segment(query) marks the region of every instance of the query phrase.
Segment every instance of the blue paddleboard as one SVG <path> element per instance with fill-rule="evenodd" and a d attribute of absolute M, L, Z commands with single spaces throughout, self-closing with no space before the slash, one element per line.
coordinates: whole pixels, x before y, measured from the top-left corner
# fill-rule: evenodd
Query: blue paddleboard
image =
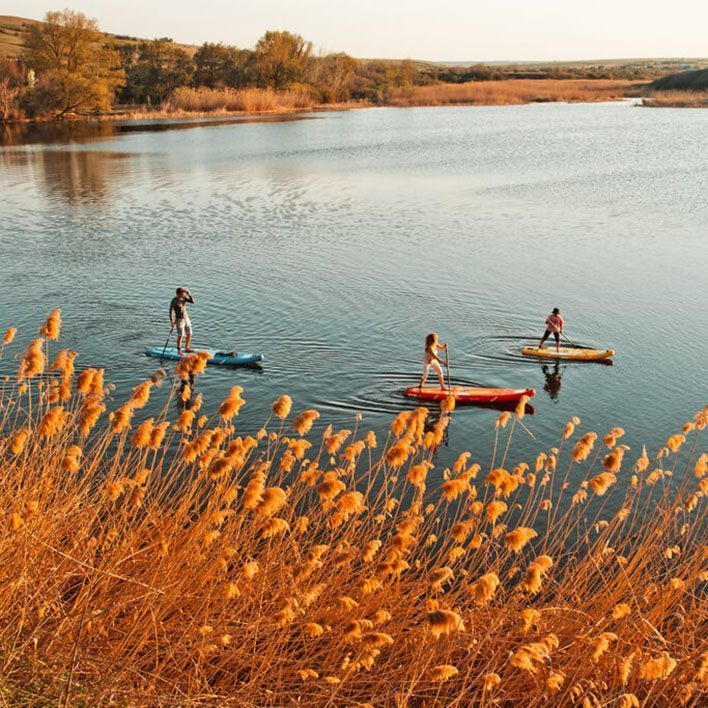
<path fill-rule="evenodd" d="M 263 360 L 263 355 L 244 352 L 237 352 L 235 355 L 215 349 L 206 347 L 200 347 L 194 351 L 202 351 L 207 352 L 213 356 L 206 362 L 210 365 L 243 366 L 257 363 Z M 177 348 L 173 346 L 169 346 L 163 349 L 163 347 L 151 347 L 146 350 L 148 356 L 170 360 L 179 360 L 183 357 L 177 352 Z"/>

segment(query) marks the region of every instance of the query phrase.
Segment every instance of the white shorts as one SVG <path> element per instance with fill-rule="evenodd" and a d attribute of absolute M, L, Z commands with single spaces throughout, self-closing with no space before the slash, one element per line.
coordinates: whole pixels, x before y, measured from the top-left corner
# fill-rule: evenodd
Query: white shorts
<path fill-rule="evenodd" d="M 438 375 L 442 376 L 443 374 L 442 368 L 439 362 L 434 359 L 431 363 L 425 362 L 423 364 L 423 378 L 426 378 L 429 372 L 431 367 Z"/>
<path fill-rule="evenodd" d="M 185 319 L 181 319 L 176 321 L 176 325 L 177 335 L 180 337 L 192 334 L 191 321 L 187 318 Z"/>

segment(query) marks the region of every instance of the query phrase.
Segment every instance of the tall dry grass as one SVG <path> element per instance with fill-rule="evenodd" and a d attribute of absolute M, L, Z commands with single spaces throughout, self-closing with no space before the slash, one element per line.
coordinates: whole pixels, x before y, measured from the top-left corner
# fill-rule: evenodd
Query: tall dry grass
<path fill-rule="evenodd" d="M 708 91 L 683 91 L 672 90 L 654 92 L 647 96 L 642 98 L 642 105 L 650 107 L 690 107 L 701 108 L 708 107 Z"/>
<path fill-rule="evenodd" d="M 249 88 L 241 89 L 224 88 L 220 89 L 180 87 L 176 89 L 169 101 L 163 107 L 169 112 L 213 113 L 239 112 L 256 113 L 308 109 L 315 105 L 312 95 L 304 89 L 295 89 L 276 92 L 270 89 Z"/>
<path fill-rule="evenodd" d="M 457 84 L 438 84 L 426 86 L 412 86 L 395 90 L 388 95 L 388 104 L 400 106 L 429 105 L 503 105 L 524 104 L 534 102 L 586 102 L 618 100 L 631 96 L 638 96 L 639 90 L 636 83 L 628 81 L 600 80 L 537 80 L 511 79 L 502 81 L 480 81 Z"/>
<path fill-rule="evenodd" d="M 492 454 L 476 461 L 465 451 L 450 469 L 435 472 L 436 454 L 453 407 L 449 400 L 435 422 L 424 408 L 399 414 L 383 440 L 362 429 L 358 415 L 348 429 L 312 433 L 316 411 L 292 411 L 288 396 L 277 399 L 257 436 L 239 435 L 240 386 L 215 408 L 161 371 L 136 386 L 130 398 L 112 403 L 102 370 L 74 371 L 74 353 L 56 349 L 61 317 L 56 310 L 20 358 L 18 374 L 5 377 L 0 393 L 3 531 L 0 535 L 0 645 L 3 697 L 16 703 L 312 705 L 698 705 L 705 702 L 708 680 L 706 644 L 706 506 L 708 457 L 699 445 L 708 414 L 704 409 L 651 453 L 626 449 L 619 427 L 600 437 L 569 420 L 556 448 L 542 451 L 528 464 L 511 462 L 510 444 L 524 412 L 501 414 L 494 427 Z M 207 360 L 195 354 L 178 365 L 181 376 L 199 376 Z M 148 399 L 161 413 L 145 418 Z M 14 347 L 10 330 L 2 347 Z"/>

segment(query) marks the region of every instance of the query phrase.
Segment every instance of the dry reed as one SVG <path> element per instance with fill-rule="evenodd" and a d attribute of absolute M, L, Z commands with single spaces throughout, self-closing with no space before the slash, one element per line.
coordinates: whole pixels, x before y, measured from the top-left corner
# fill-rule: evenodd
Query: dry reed
<path fill-rule="evenodd" d="M 618 100 L 639 94 L 638 85 L 630 81 L 592 80 L 511 79 L 502 81 L 481 81 L 456 84 L 439 84 L 424 86 L 411 86 L 395 90 L 389 94 L 387 102 L 395 106 L 435 105 L 510 105 L 537 102 L 588 102 Z"/>
<path fill-rule="evenodd" d="M 179 87 L 164 107 L 169 113 L 231 113 L 235 112 L 256 113 L 278 112 L 313 108 L 316 102 L 308 91 L 295 89 L 276 92 L 270 89 L 247 88 L 243 89 L 220 89 Z"/>
<path fill-rule="evenodd" d="M 315 411 L 290 412 L 291 399 L 281 396 L 257 436 L 240 435 L 233 425 L 242 402 L 240 388 L 205 414 L 198 398 L 174 421 L 167 416 L 181 396 L 161 371 L 140 385 L 110 416 L 102 370 L 87 369 L 75 376 L 72 352 L 50 358 L 49 341 L 41 339 L 21 359 L 19 377 L 5 377 L 0 394 L 3 532 L 0 536 L 0 642 L 4 698 L 14 703 L 237 704 L 520 705 L 697 705 L 707 700 L 708 664 L 705 641 L 707 583 L 705 533 L 708 456 L 699 446 L 708 411 L 700 411 L 654 455 L 611 460 L 612 473 L 601 468 L 602 450 L 591 450 L 596 434 L 559 431 L 559 448 L 543 451 L 533 465 L 510 466 L 506 454 L 474 464 L 464 452 L 451 470 L 436 470 L 442 486 L 429 485 L 448 415 L 428 424 L 425 409 L 400 414 L 382 445 L 360 428 L 312 434 Z M 506 450 L 519 421 L 516 416 L 493 428 L 497 450 Z M 193 373 L 203 369 L 198 356 L 180 366 Z M 147 397 L 162 412 L 141 416 Z M 47 374 L 43 363 L 52 360 L 57 369 Z M 48 333 L 58 334 L 58 312 Z"/>
<path fill-rule="evenodd" d="M 683 107 L 708 108 L 708 91 L 682 91 L 672 90 L 670 91 L 659 91 L 651 93 L 650 95 L 642 98 L 642 105 L 650 107 Z"/>

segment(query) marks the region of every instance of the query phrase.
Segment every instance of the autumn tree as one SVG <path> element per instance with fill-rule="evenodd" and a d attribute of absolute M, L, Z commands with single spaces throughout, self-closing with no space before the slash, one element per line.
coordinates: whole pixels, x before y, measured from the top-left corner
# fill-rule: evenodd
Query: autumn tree
<path fill-rule="evenodd" d="M 21 116 L 21 111 L 19 101 L 20 95 L 23 85 L 23 69 L 18 61 L 10 59 L 6 59 L 0 62 L 0 122 L 4 122 L 16 119 Z"/>
<path fill-rule="evenodd" d="M 205 43 L 198 48 L 193 58 L 194 65 L 193 86 L 220 87 L 231 87 L 236 88 L 246 85 L 252 80 L 253 68 L 253 52 L 222 44 Z"/>
<path fill-rule="evenodd" d="M 359 65 L 358 61 L 344 53 L 336 53 L 319 57 L 312 61 L 308 70 L 307 81 L 315 87 L 319 95 L 319 99 L 324 102 L 344 101 L 350 98 L 351 94 L 352 81 L 355 72 Z"/>
<path fill-rule="evenodd" d="M 307 67 L 312 54 L 312 43 L 304 40 L 301 36 L 285 31 L 268 31 L 258 41 L 255 51 L 255 63 L 257 70 L 260 84 L 278 90 L 284 88 L 289 84 L 301 80 Z"/>
<path fill-rule="evenodd" d="M 36 84 L 27 95 L 28 105 L 33 113 L 50 112 L 58 118 L 70 113 L 105 112 L 111 108 L 117 86 L 122 82 L 123 74 L 117 53 L 103 43 L 103 35 L 99 32 L 96 20 L 88 18 L 81 13 L 65 10 L 61 12 L 47 12 L 43 23 L 32 24 L 25 32 L 24 42 L 25 46 L 24 61 L 38 75 Z"/>
<path fill-rule="evenodd" d="M 189 55 L 169 38 L 161 38 L 139 44 L 136 52 L 129 57 L 130 61 L 125 67 L 126 77 L 126 89 L 123 96 L 126 100 L 149 104 L 160 103 L 167 99 L 176 87 L 190 85 L 193 69 L 193 65 Z"/>

